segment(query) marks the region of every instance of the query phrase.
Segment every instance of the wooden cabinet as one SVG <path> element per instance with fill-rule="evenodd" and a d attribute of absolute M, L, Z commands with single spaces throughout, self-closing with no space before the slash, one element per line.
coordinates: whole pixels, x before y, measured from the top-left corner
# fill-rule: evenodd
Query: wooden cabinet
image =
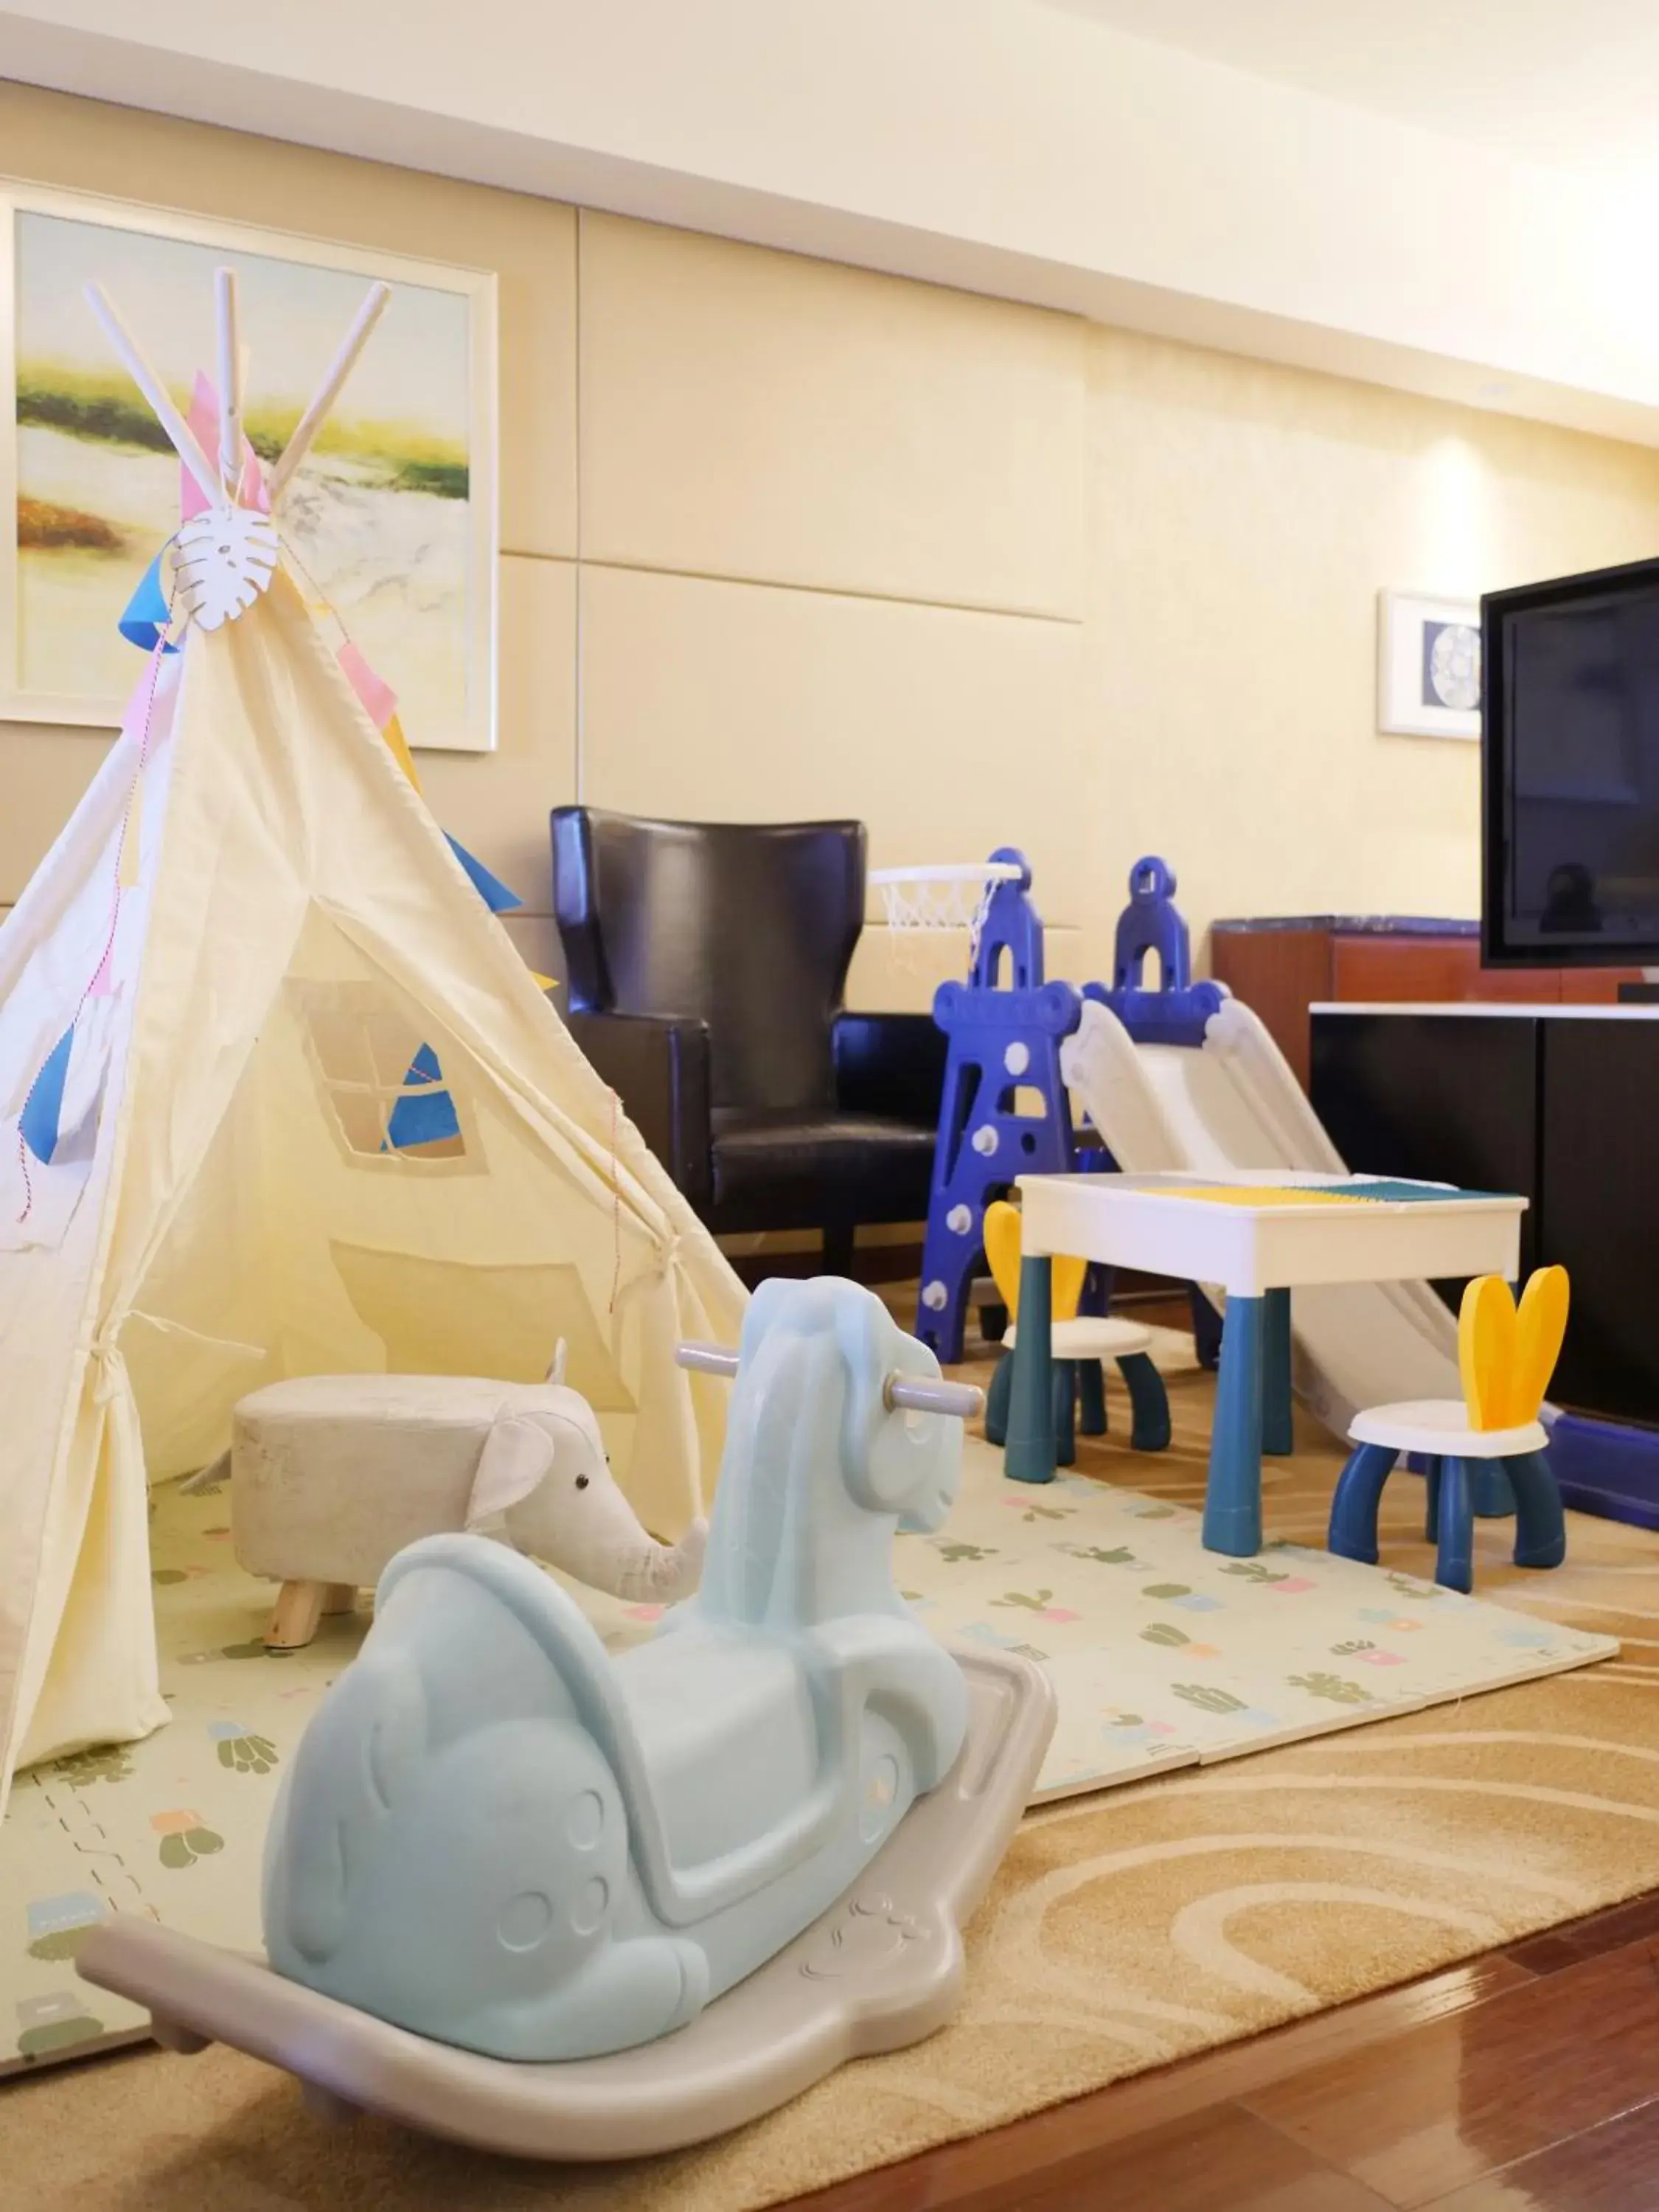
<path fill-rule="evenodd" d="M 1619 983 L 1640 978 L 1637 969 L 1494 969 L 1481 964 L 1478 924 L 1464 921 L 1373 917 L 1310 917 L 1218 921 L 1212 927 L 1210 972 L 1255 1012 L 1278 1042 L 1305 1090 L 1310 1081 L 1310 1005 L 1323 1001 L 1405 1003 L 1474 1002 L 1547 1005 L 1616 1003 Z"/>

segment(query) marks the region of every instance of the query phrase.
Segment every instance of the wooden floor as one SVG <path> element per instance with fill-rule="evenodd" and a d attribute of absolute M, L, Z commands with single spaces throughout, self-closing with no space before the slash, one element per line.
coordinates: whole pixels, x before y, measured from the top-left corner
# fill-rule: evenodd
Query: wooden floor
<path fill-rule="evenodd" d="M 1117 2212 L 1659 2212 L 1659 1891 L 1424 1981 L 1124 2083 L 1015 2124 L 796 2201 L 792 2212 L 1060 2212 L 1077 2205 Z"/>

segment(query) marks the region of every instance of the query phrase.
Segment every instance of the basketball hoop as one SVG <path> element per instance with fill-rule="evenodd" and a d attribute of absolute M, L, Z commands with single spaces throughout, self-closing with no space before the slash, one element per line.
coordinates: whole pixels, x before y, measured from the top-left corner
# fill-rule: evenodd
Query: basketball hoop
<path fill-rule="evenodd" d="M 969 933 L 968 966 L 971 969 L 978 952 L 980 937 L 993 895 L 1000 883 L 1020 880 L 1020 866 L 1001 860 L 969 862 L 914 865 L 870 871 L 868 883 L 880 891 L 887 928 L 905 941 L 900 954 L 921 955 L 927 939 L 963 929 Z"/>

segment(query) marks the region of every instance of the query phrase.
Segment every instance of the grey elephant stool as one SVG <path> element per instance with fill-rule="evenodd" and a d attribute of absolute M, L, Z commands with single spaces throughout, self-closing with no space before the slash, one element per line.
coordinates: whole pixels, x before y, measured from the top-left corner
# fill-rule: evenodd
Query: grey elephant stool
<path fill-rule="evenodd" d="M 241 1401 L 235 1409 L 229 1458 L 233 1546 L 243 1567 L 283 1584 L 264 1641 L 275 1651 L 307 1644 L 325 1613 L 351 1609 L 359 1589 L 374 1587 L 394 1555 L 421 1536 L 468 1531 L 495 1534 L 592 1587 L 635 1602 L 673 1602 L 696 1585 L 706 1531 L 699 1520 L 672 1547 L 648 1536 L 611 1474 L 596 1415 L 580 1394 L 561 1382 L 559 1363 L 550 1380 L 535 1385 L 451 1376 L 320 1375 L 274 1383 Z"/>

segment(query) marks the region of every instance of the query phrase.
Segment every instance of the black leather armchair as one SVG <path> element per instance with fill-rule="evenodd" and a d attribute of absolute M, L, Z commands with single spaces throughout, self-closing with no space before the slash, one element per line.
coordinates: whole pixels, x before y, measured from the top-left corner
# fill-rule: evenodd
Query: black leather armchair
<path fill-rule="evenodd" d="M 946 1045 L 929 1015 L 846 1013 L 842 1004 L 846 976 L 863 923 L 867 837 L 856 821 L 760 825 L 658 823 L 578 806 L 551 813 L 554 909 L 568 969 L 568 1022 L 574 1036 L 696 1209 L 717 1232 L 812 1227 L 823 1231 L 826 1267 L 848 1273 L 855 1224 L 925 1218 Z"/>

